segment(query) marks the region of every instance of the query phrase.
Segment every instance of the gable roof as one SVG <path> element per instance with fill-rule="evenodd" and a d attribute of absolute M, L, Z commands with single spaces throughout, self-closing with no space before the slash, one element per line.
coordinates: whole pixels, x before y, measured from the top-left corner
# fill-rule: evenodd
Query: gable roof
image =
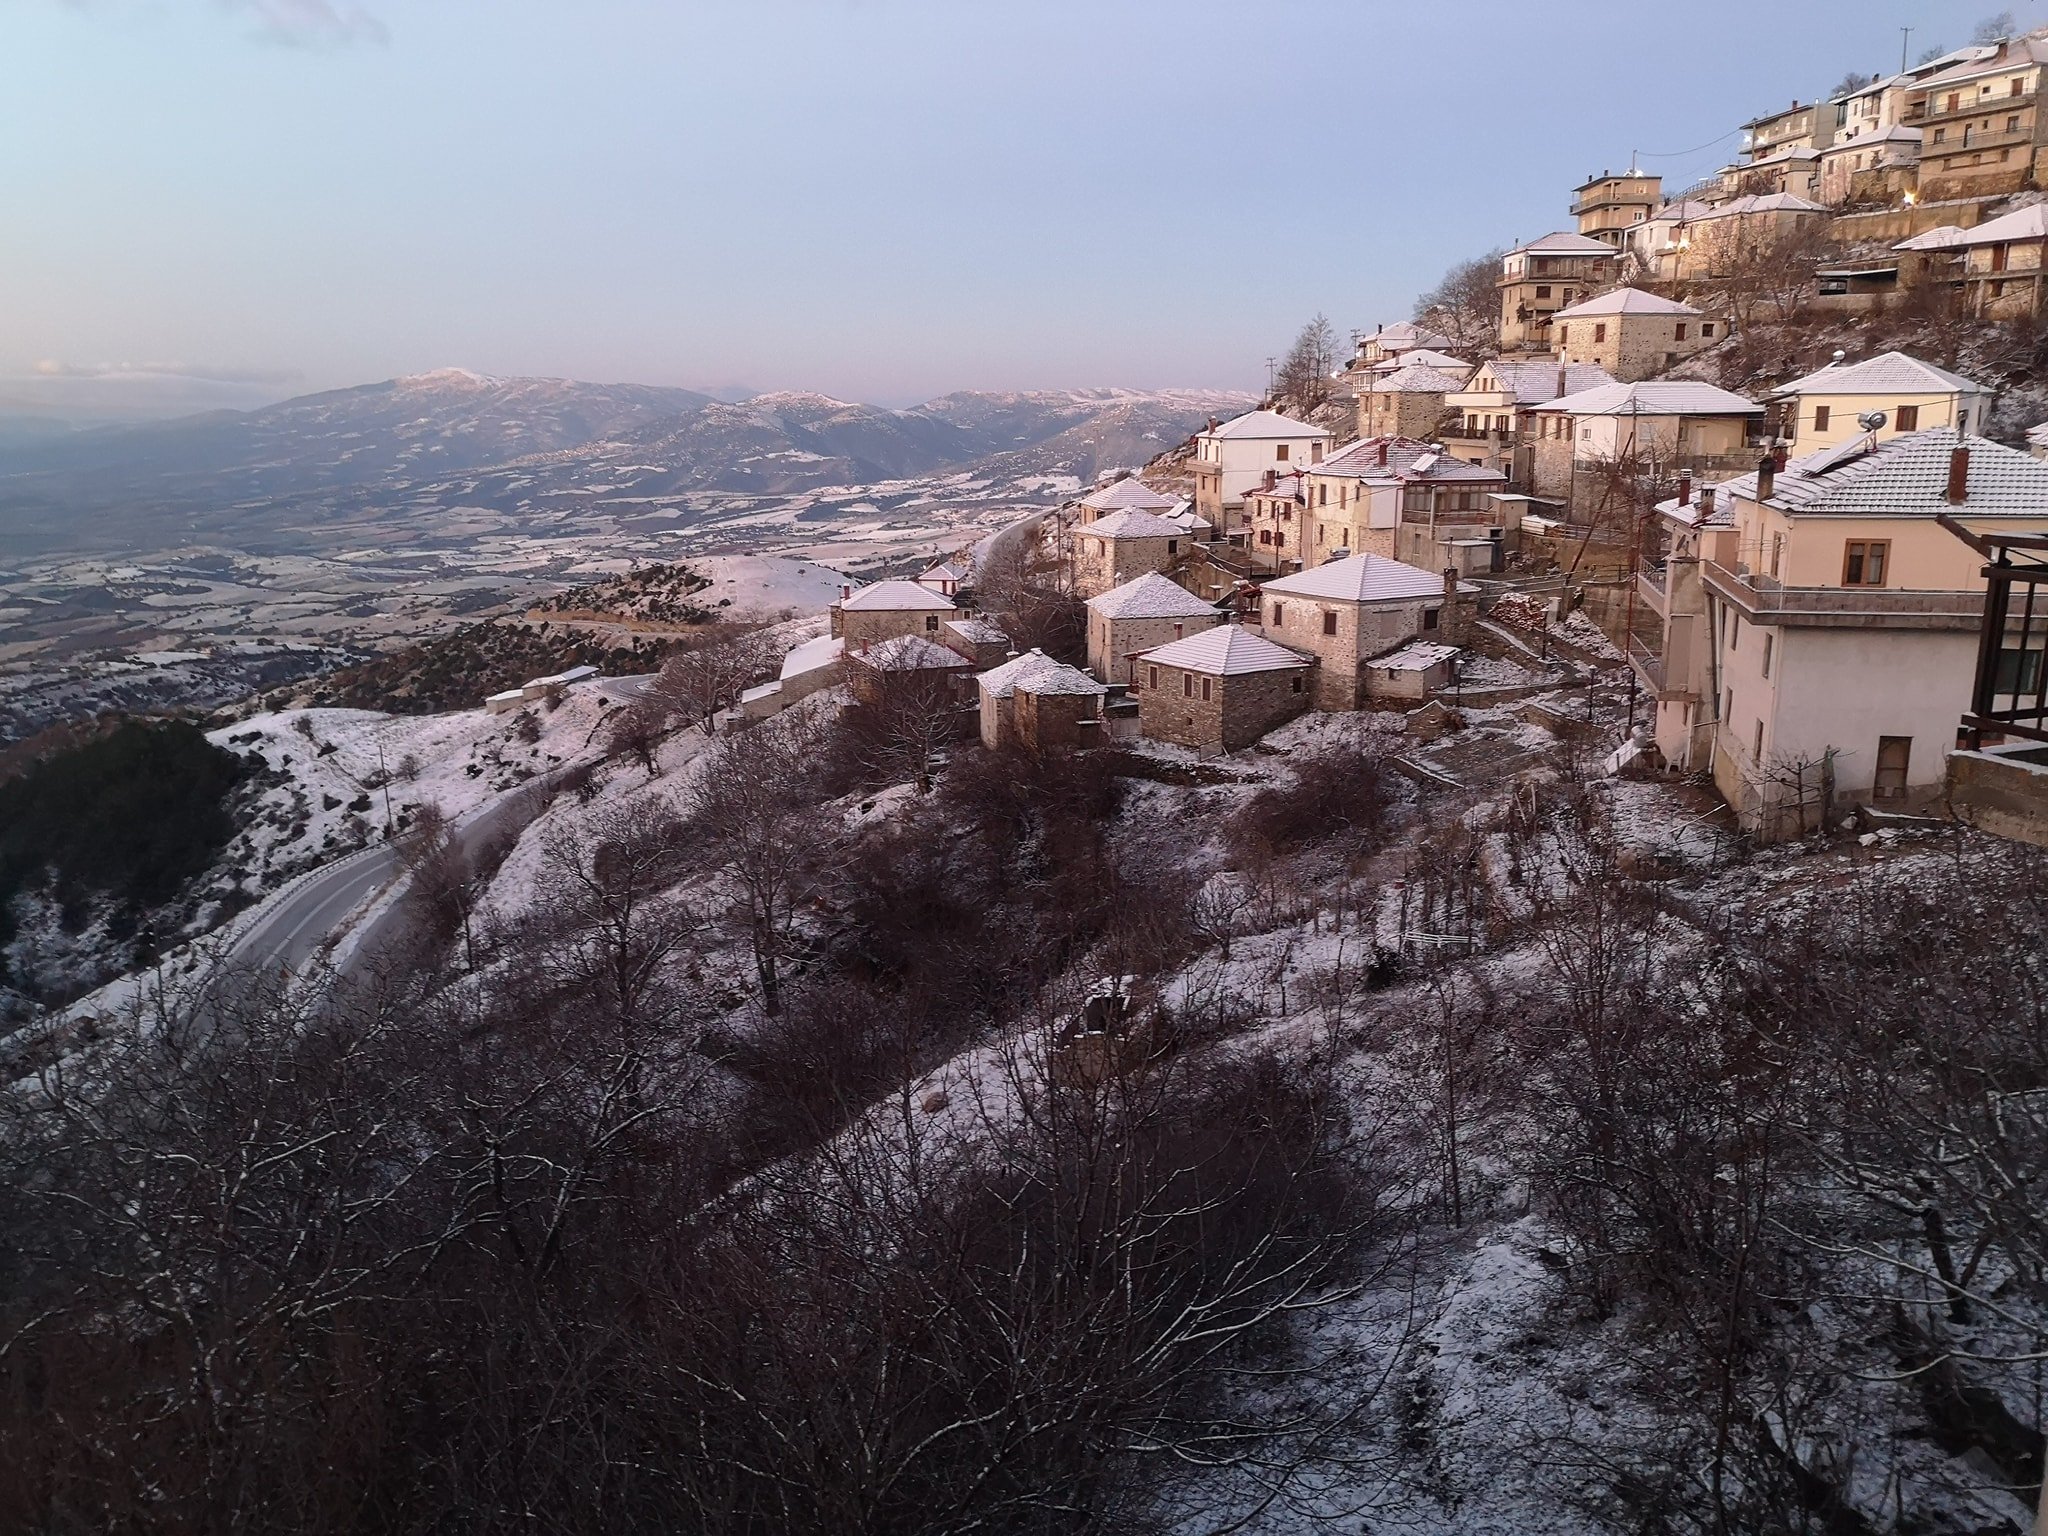
<path fill-rule="evenodd" d="M 1774 193 L 1745 195 L 1714 206 L 1707 212 L 1697 216 L 1693 222 L 1701 222 L 1712 219 L 1783 211 L 1800 212 L 1826 212 L 1822 204 L 1789 193 Z"/>
<path fill-rule="evenodd" d="M 2031 67 L 2048 61 L 2048 40 L 2029 34 L 1966 50 L 1977 55 L 1918 81 L 1918 86 L 1930 90 L 1979 78 L 1987 74 Z"/>
<path fill-rule="evenodd" d="M 942 628 L 951 632 L 969 643 L 1008 643 L 1009 637 L 998 625 L 983 617 L 970 615 L 962 618 L 944 621 Z"/>
<path fill-rule="evenodd" d="M 1259 497 L 1282 500 L 1300 500 L 1305 496 L 1303 472 L 1298 469 L 1283 475 L 1276 476 L 1271 487 L 1267 487 L 1262 482 L 1249 487 L 1245 493 L 1246 498 Z"/>
<path fill-rule="evenodd" d="M 1444 596 L 1444 578 L 1438 574 L 1375 554 L 1359 554 L 1264 583 L 1263 591 L 1284 595 L 1361 602 L 1403 601 Z"/>
<path fill-rule="evenodd" d="M 1066 664 L 1044 658 L 1046 665 L 1035 668 L 1016 678 L 1011 685 L 1011 692 L 1039 695 L 1102 695 L 1108 692 L 1107 686 L 1086 673 Z"/>
<path fill-rule="evenodd" d="M 912 580 L 893 579 L 879 582 L 856 591 L 837 605 L 844 611 L 880 611 L 951 610 L 957 606 L 952 599 Z"/>
<path fill-rule="evenodd" d="M 1011 658 L 980 674 L 977 679 L 978 687 L 989 696 L 1000 699 L 1011 697 L 1017 683 L 1043 670 L 1060 667 L 1062 664 L 1047 656 L 1038 647 Z"/>
<path fill-rule="evenodd" d="M 1911 251 L 1938 250 L 1956 248 L 1967 244 L 1969 231 L 1959 226 L 1943 225 L 1928 230 L 1895 244 L 1891 249 Z"/>
<path fill-rule="evenodd" d="M 928 579 L 944 581 L 964 582 L 969 579 L 969 572 L 948 562 L 940 562 L 921 572 L 917 580 L 921 583 Z"/>
<path fill-rule="evenodd" d="M 1374 394 L 1409 393 L 1451 393 L 1462 387 L 1463 376 L 1419 364 L 1410 364 L 1374 377 L 1367 386 L 1367 392 Z"/>
<path fill-rule="evenodd" d="M 1678 380 L 1655 380 L 1604 385 L 1559 398 L 1537 407 L 1538 411 L 1564 413 L 1575 417 L 1641 415 L 1678 416 L 1718 416 L 1762 414 L 1764 406 L 1738 394 L 1702 382 Z"/>
<path fill-rule="evenodd" d="M 1139 659 L 1152 664 L 1167 665 L 1186 670 L 1223 676 L 1240 675 L 1278 670 L 1304 668 L 1313 664 L 1313 658 L 1275 643 L 1263 635 L 1235 624 L 1226 623 L 1142 654 Z"/>
<path fill-rule="evenodd" d="M 1465 392 L 1483 392 L 1476 383 L 1480 375 L 1488 375 L 1499 385 L 1498 392 L 1508 394 L 1517 405 L 1536 405 L 1567 395 L 1618 382 L 1600 366 L 1593 364 L 1558 364 L 1550 361 L 1494 359 L 1486 363 L 1465 387 Z"/>
<path fill-rule="evenodd" d="M 1455 370 L 1469 371 L 1472 365 L 1469 361 L 1428 347 L 1417 347 L 1405 350 L 1374 365 L 1371 371 L 1377 375 L 1395 371 L 1404 366 L 1418 365 L 1450 371 Z"/>
<path fill-rule="evenodd" d="M 1158 619 L 1215 616 L 1218 611 L 1215 605 L 1190 592 L 1162 574 L 1151 571 L 1087 600 L 1086 607 L 1108 619 Z"/>
<path fill-rule="evenodd" d="M 1986 222 L 1964 232 L 1961 238 L 1952 243 L 1962 246 L 1974 246 L 2018 240 L 2039 239 L 2048 236 L 2048 205 L 2037 204 Z"/>
<path fill-rule="evenodd" d="M 1451 338 L 1425 329 L 1416 322 L 1404 321 L 1380 326 L 1373 332 L 1359 335 L 1356 339 L 1360 348 L 1369 343 L 1376 343 L 1384 350 L 1394 351 L 1421 348 L 1447 347 L 1455 345 Z"/>
<path fill-rule="evenodd" d="M 1327 429 L 1269 410 L 1254 410 L 1223 423 L 1201 435 L 1216 439 L 1261 439 L 1328 438 L 1331 434 Z"/>
<path fill-rule="evenodd" d="M 786 654 L 779 673 L 780 680 L 788 680 L 841 661 L 845 643 L 842 637 L 822 636 L 797 645 Z"/>
<path fill-rule="evenodd" d="M 1618 251 L 1607 243 L 1569 231 L 1554 231 L 1508 252 L 1509 256 L 1520 254 L 1551 255 L 1593 255 L 1618 258 Z"/>
<path fill-rule="evenodd" d="M 1108 539 L 1131 538 L 1169 538 L 1178 536 L 1182 531 L 1178 526 L 1150 512 L 1127 508 L 1105 515 L 1094 522 L 1081 525 L 1074 530 L 1076 535 Z"/>
<path fill-rule="evenodd" d="M 1172 509 L 1176 504 L 1174 500 L 1152 489 L 1136 477 L 1132 476 L 1096 488 L 1078 499 L 1081 505 L 1097 510 L 1110 511 L 1128 508 L 1145 511 L 1163 511 Z"/>
<path fill-rule="evenodd" d="M 1863 436 L 1793 461 L 1776 476 L 1768 505 L 1798 515 L 1933 517 L 1944 512 L 1957 517 L 2027 516 L 2048 520 L 2048 463 L 1980 437 L 1960 435 L 1953 428 L 1938 428 L 1875 442 Z M 1953 450 L 1960 445 L 1970 450 L 1963 504 L 1950 504 L 1946 494 Z M 1756 501 L 1757 477 L 1753 472 L 1729 481 L 1721 488 L 1730 495 Z"/>
<path fill-rule="evenodd" d="M 1812 394 L 1923 394 L 1988 392 L 1986 386 L 1898 351 L 1890 351 L 1854 364 L 1831 364 L 1772 390 L 1772 397 Z"/>
<path fill-rule="evenodd" d="M 1555 313 L 1552 321 L 1582 316 L 1643 314 L 1699 316 L 1702 312 L 1692 306 L 1631 287 L 1622 287 L 1579 302 Z"/>
<path fill-rule="evenodd" d="M 1501 471 L 1458 459 L 1435 445 L 1396 435 L 1362 439 L 1316 465 L 1306 467 L 1309 475 L 1335 475 L 1384 483 L 1474 481 L 1505 484 L 1507 478 Z M 1379 457 L 1382 444 L 1386 450 L 1386 462 L 1381 464 Z"/>
<path fill-rule="evenodd" d="M 972 664 L 959 654 L 921 636 L 903 635 L 880 641 L 862 650 L 847 653 L 847 660 L 881 671 L 907 671 L 968 668 Z"/>

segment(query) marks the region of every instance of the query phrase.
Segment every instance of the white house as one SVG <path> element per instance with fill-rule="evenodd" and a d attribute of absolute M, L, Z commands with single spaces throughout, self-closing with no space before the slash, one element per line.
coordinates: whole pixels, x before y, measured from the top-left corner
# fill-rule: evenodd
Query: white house
<path fill-rule="evenodd" d="M 1330 430 L 1271 411 L 1250 412 L 1226 423 L 1214 424 L 1196 437 L 1196 456 L 1191 466 L 1195 480 L 1195 510 L 1212 525 L 1228 534 L 1243 527 L 1244 494 L 1264 482 L 1268 469 L 1281 473 L 1322 461 L 1333 439 Z"/>

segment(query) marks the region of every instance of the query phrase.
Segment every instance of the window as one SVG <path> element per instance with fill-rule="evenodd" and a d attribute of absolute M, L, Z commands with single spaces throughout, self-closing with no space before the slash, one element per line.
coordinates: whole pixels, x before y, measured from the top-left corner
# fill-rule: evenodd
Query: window
<path fill-rule="evenodd" d="M 1733 696 L 1732 688 L 1724 692 L 1723 700 L 1722 719 L 1726 721 L 1732 719 L 1733 711 Z"/>
<path fill-rule="evenodd" d="M 1557 328 L 1557 344 L 1560 349 L 1568 348 L 1569 342 L 1569 325 L 1562 325 Z"/>
<path fill-rule="evenodd" d="M 1168 539 L 1167 551 L 1170 556 L 1177 554 L 1178 547 L 1178 543 L 1177 539 Z"/>
<path fill-rule="evenodd" d="M 925 619 L 925 628 L 927 632 L 936 633 L 939 628 L 940 621 L 937 615 L 927 615 Z"/>
<path fill-rule="evenodd" d="M 1594 328 L 1594 343 L 1600 343 L 1606 341 L 1607 326 L 1603 323 L 1597 323 Z"/>
<path fill-rule="evenodd" d="M 2041 649 L 2001 648 L 1998 659 L 1994 688 L 1998 694 L 2033 694 L 2039 691 L 2044 653 Z"/>
<path fill-rule="evenodd" d="M 1552 289 L 1550 285 L 1539 285 L 1536 289 L 1536 297 L 1540 299 L 1546 299 L 1552 297 Z"/>
<path fill-rule="evenodd" d="M 1440 611 L 1434 608 L 1424 610 L 1422 627 L 1425 631 L 1436 630 L 1440 623 Z"/>
<path fill-rule="evenodd" d="M 1192 698 L 1194 690 L 1193 685 L 1194 681 L 1193 674 L 1183 673 L 1183 698 Z"/>
<path fill-rule="evenodd" d="M 1276 444 L 1276 461 L 1286 461 L 1289 457 L 1289 445 L 1285 443 Z"/>
<path fill-rule="evenodd" d="M 1675 340 L 1682 342 L 1687 339 L 1687 333 L 1688 327 L 1685 322 L 1677 322 L 1675 326 Z"/>
<path fill-rule="evenodd" d="M 1318 486 L 1318 505 L 1323 506 L 1328 506 L 1328 497 L 1327 493 L 1328 489 L 1327 483 L 1323 483 Z"/>
<path fill-rule="evenodd" d="M 1909 432 L 1917 430 L 1919 406 L 1915 405 L 1902 405 L 1897 408 L 1895 415 L 1895 427 L 1900 432 Z"/>
<path fill-rule="evenodd" d="M 1303 690 L 1303 680 L 1301 676 L 1297 674 L 1291 678 L 1291 693 L 1299 695 Z"/>
<path fill-rule="evenodd" d="M 1276 602 L 1272 605 L 1270 623 L 1277 628 L 1283 626 L 1283 613 L 1284 605 Z"/>
<path fill-rule="evenodd" d="M 1326 529 L 1325 525 L 1318 523 L 1316 530 L 1316 542 L 1320 547 L 1325 541 L 1325 537 Z"/>
<path fill-rule="evenodd" d="M 1770 678 L 1774 655 L 1774 635 L 1767 634 L 1765 638 L 1762 663 L 1762 674 L 1766 679 Z"/>
<path fill-rule="evenodd" d="M 1712 322 L 1702 322 L 1700 329 L 1700 334 L 1703 339 L 1713 338 L 1715 332 L 1715 324 Z"/>
<path fill-rule="evenodd" d="M 1739 651 L 1741 618 L 1740 614 L 1731 610 L 1731 631 L 1729 644 L 1731 652 Z"/>
<path fill-rule="evenodd" d="M 1178 640 L 1184 636 L 1184 625 L 1176 622 L 1173 626 L 1174 639 Z"/>
<path fill-rule="evenodd" d="M 1322 634 L 1329 636 L 1337 635 L 1338 617 L 1335 610 L 1324 610 L 1322 614 Z"/>
<path fill-rule="evenodd" d="M 1204 702 L 1210 701 L 1212 697 L 1212 679 L 1205 675 L 1201 680 L 1200 689 L 1201 697 Z"/>
<path fill-rule="evenodd" d="M 2016 114 L 2008 117 L 2006 127 L 2006 132 L 2016 132 L 2019 127 L 2020 119 Z"/>
<path fill-rule="evenodd" d="M 1760 763 L 1763 758 L 1764 726 L 1763 720 L 1759 719 L 1755 724 L 1753 736 L 1752 755 L 1753 760 Z"/>
<path fill-rule="evenodd" d="M 1846 546 L 1843 586 L 1881 587 L 1885 585 L 1888 541 L 1849 541 Z"/>
<path fill-rule="evenodd" d="M 1945 128 L 1936 128 L 1933 141 L 1938 144 L 1945 141 L 1946 133 Z"/>
<path fill-rule="evenodd" d="M 1324 456 L 1324 444 L 1319 440 L 1311 443 L 1311 463 L 1320 463 Z"/>
<path fill-rule="evenodd" d="M 1780 577 L 1784 542 L 1784 536 L 1780 534 L 1773 534 L 1768 572 L 1772 578 Z"/>
<path fill-rule="evenodd" d="M 1148 665 L 1146 687 L 1151 690 L 1157 690 L 1159 686 L 1159 668 L 1155 665 Z"/>
<path fill-rule="evenodd" d="M 1901 798 L 1907 789 L 1910 763 L 1911 738 L 1880 736 L 1879 741 L 1874 786 L 1874 797 L 1881 800 Z"/>
<path fill-rule="evenodd" d="M 2019 97 L 2023 92 L 2023 78 L 2017 77 L 2009 81 L 2008 96 Z"/>
<path fill-rule="evenodd" d="M 1814 432 L 1819 433 L 1828 430 L 1831 417 L 1831 407 L 1826 405 L 1820 405 L 1815 407 L 1813 422 Z"/>

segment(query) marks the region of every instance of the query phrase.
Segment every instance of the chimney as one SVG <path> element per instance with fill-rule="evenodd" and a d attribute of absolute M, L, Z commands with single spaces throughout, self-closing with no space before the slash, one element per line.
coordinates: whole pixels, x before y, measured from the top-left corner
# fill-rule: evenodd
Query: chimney
<path fill-rule="evenodd" d="M 1557 396 L 1562 398 L 1567 392 L 1567 368 L 1561 361 L 1557 373 Z"/>
<path fill-rule="evenodd" d="M 1693 484 L 1691 472 L 1686 470 L 1681 472 L 1678 481 L 1678 505 L 1683 507 L 1692 505 Z"/>
<path fill-rule="evenodd" d="M 851 588 L 850 583 L 842 583 L 840 589 L 840 595 L 842 601 L 849 599 L 851 595 Z"/>
<path fill-rule="evenodd" d="M 1446 567 L 1443 573 L 1444 593 L 1447 599 L 1454 599 L 1457 595 L 1459 584 L 1459 573 L 1455 567 Z"/>
<path fill-rule="evenodd" d="M 1264 480 L 1263 489 L 1269 493 L 1274 489 L 1276 478 L 1276 473 L 1273 469 L 1269 468 L 1264 471 Z"/>
<path fill-rule="evenodd" d="M 1960 442 L 1952 451 L 1950 458 L 1947 487 L 1947 501 L 1952 505 L 1963 505 L 1967 499 L 1967 481 L 1969 465 L 1969 447 Z"/>
<path fill-rule="evenodd" d="M 1716 488 L 1712 486 L 1701 487 L 1699 502 L 1702 517 L 1711 516 L 1715 509 L 1716 495 Z"/>
<path fill-rule="evenodd" d="M 1756 500 L 1761 503 L 1769 500 L 1774 490 L 1776 467 L 1774 456 L 1766 454 L 1758 464 L 1756 479 Z"/>
<path fill-rule="evenodd" d="M 1388 444 L 1386 438 L 1381 438 L 1377 445 L 1376 461 L 1379 466 L 1384 467 L 1389 463 L 1388 450 Z"/>
<path fill-rule="evenodd" d="M 1213 433 L 1220 426 L 1220 420 L 1216 415 L 1211 415 L 1208 419 L 1207 430 Z"/>

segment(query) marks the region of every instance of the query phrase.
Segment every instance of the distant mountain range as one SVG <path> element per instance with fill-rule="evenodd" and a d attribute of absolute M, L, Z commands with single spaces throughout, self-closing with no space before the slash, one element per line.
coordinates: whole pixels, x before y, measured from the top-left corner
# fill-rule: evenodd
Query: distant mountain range
<path fill-rule="evenodd" d="M 865 487 L 940 475 L 970 475 L 983 484 L 1091 478 L 1102 468 L 1142 462 L 1183 440 L 1209 417 L 1245 409 L 1247 397 L 1225 391 L 953 393 L 908 410 L 891 410 L 802 393 L 768 393 L 735 404 L 683 389 L 441 372 L 306 396 L 264 408 L 57 435 L 0 436 L 0 553 L 12 558 L 54 549 L 115 549 L 216 542 L 263 550 L 300 550 L 362 538 L 365 524 L 423 517 L 407 534 L 431 541 L 436 510 L 487 509 L 504 526 L 554 527 L 582 506 L 660 505 L 703 494 L 781 496 L 828 487 Z"/>

